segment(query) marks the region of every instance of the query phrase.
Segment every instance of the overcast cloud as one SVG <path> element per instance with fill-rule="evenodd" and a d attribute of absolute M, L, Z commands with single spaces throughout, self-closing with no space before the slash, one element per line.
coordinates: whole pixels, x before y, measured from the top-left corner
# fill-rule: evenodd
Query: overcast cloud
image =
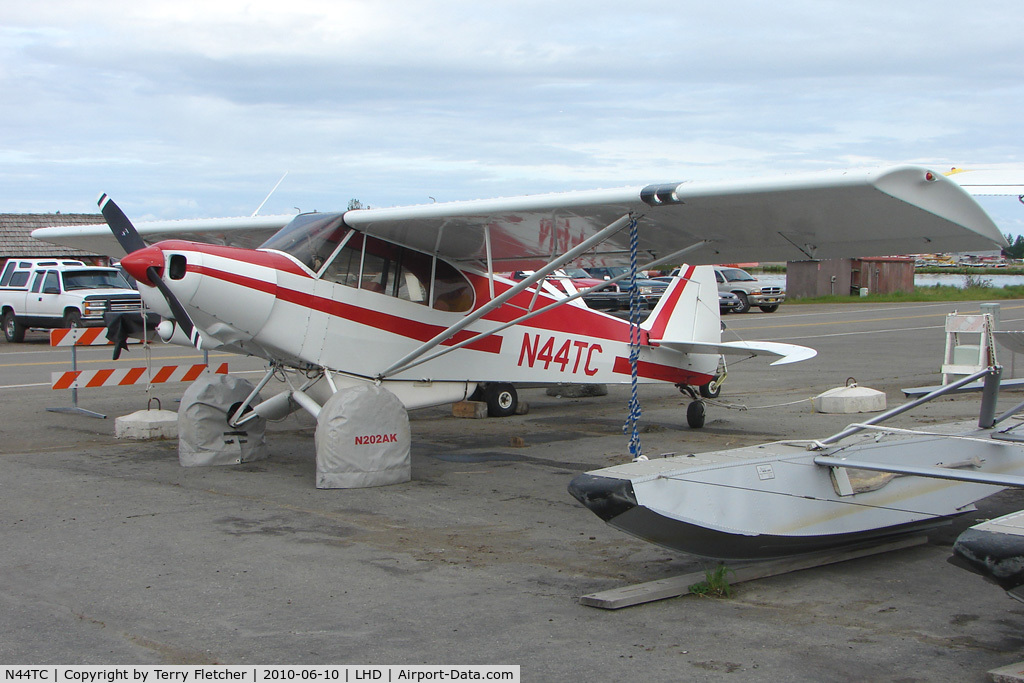
<path fill-rule="evenodd" d="M 1024 24 L 1018 3 L 1009 1 L 904 3 L 875 1 L 701 2 L 475 2 L 291 0 L 57 1 L 0 4 L 0 212 L 94 212 L 97 194 L 108 191 L 135 219 L 249 215 L 286 170 L 289 174 L 262 213 L 343 209 L 351 197 L 379 206 L 692 179 L 736 177 L 908 162 L 935 167 L 1024 167 L 1020 129 L 1024 105 Z M 1024 206 L 1014 198 L 983 202 L 1005 231 L 1024 234 Z"/>

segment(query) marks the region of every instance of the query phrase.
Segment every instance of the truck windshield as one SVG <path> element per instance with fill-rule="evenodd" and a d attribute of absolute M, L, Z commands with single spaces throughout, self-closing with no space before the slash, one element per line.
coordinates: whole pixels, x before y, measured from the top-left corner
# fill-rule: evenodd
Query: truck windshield
<path fill-rule="evenodd" d="M 721 271 L 727 281 L 731 282 L 748 281 L 756 281 L 756 279 L 745 271 L 737 268 L 732 268 L 728 269 L 722 269 Z"/>
<path fill-rule="evenodd" d="M 65 291 L 85 289 L 133 289 L 126 280 L 118 271 L 98 270 L 84 270 L 64 273 L 64 279 Z"/>

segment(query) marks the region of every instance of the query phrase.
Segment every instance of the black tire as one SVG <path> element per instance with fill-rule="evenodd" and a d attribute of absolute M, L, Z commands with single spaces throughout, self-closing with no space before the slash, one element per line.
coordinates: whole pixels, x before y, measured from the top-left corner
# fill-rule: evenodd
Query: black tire
<path fill-rule="evenodd" d="M 504 383 L 488 383 L 484 389 L 483 395 L 488 407 L 488 417 L 507 417 L 515 414 L 518 404 L 518 397 L 516 389 L 512 384 Z"/>
<path fill-rule="evenodd" d="M 62 323 L 62 328 L 79 328 L 83 326 L 82 324 L 81 315 L 79 311 L 72 309 L 70 309 L 65 312 Z"/>
<path fill-rule="evenodd" d="M 747 296 L 745 292 L 739 291 L 734 292 L 740 301 L 740 305 L 734 309 L 734 313 L 747 313 L 750 309 L 750 304 Z"/>
<path fill-rule="evenodd" d="M 721 390 L 721 385 L 718 385 L 717 384 L 713 392 L 710 388 L 711 383 L 706 384 L 699 387 L 699 392 L 702 397 L 712 399 L 718 398 L 720 394 Z"/>
<path fill-rule="evenodd" d="M 762 311 L 766 313 L 772 313 L 778 310 L 779 306 L 778 304 L 772 304 L 770 305 L 764 305 L 758 306 Z"/>
<path fill-rule="evenodd" d="M 23 343 L 26 330 L 25 326 L 17 320 L 13 312 L 9 312 L 5 313 L 2 319 L 2 324 L 6 341 L 12 343 Z"/>
<path fill-rule="evenodd" d="M 687 408 L 687 422 L 690 427 L 694 429 L 698 429 L 703 427 L 705 423 L 705 407 L 703 401 L 692 401 Z"/>

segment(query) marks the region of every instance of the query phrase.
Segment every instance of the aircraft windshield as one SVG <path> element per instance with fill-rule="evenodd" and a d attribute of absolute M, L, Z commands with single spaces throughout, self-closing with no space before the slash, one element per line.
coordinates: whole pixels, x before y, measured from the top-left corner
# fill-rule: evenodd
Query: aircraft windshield
<path fill-rule="evenodd" d="M 261 248 L 285 252 L 293 256 L 316 273 L 335 249 L 348 230 L 343 221 L 343 214 L 336 213 L 326 214 L 313 213 L 299 215 L 262 245 Z"/>

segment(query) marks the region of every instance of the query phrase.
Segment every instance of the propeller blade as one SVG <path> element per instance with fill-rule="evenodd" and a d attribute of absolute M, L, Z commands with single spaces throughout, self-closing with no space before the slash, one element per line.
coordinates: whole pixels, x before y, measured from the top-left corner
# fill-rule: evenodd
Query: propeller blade
<path fill-rule="evenodd" d="M 162 279 L 156 267 L 151 266 L 146 271 L 147 277 L 158 289 L 164 297 L 168 304 L 174 317 L 175 321 L 197 349 L 201 349 L 201 336 L 195 327 L 189 316 L 174 294 Z"/>
<path fill-rule="evenodd" d="M 127 255 L 147 246 L 133 225 L 121 209 L 105 193 L 100 196 L 97 202 L 104 218 L 118 242 Z"/>
<path fill-rule="evenodd" d="M 104 193 L 98 201 L 101 212 L 116 239 L 128 255 L 146 248 L 147 246 L 129 219 L 110 197 Z M 201 348 L 201 336 L 195 327 L 188 314 L 177 298 L 163 280 L 157 267 L 151 265 L 145 270 L 148 281 L 154 284 L 164 297 L 174 317 L 175 321 L 197 349 Z"/>

